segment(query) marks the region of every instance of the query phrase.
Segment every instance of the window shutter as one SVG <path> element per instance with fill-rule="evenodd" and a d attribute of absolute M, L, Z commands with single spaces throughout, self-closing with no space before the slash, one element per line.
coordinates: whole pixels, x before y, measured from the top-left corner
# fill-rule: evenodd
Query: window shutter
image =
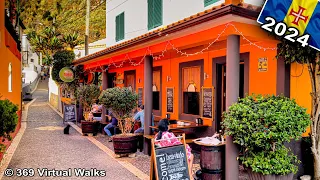
<path fill-rule="evenodd" d="M 119 30 L 120 26 L 119 28 L 120 23 L 119 25 L 119 20 L 120 20 L 119 16 L 120 15 L 116 16 L 116 41 L 120 40 L 119 39 Z"/>
<path fill-rule="evenodd" d="M 219 1 L 220 0 L 204 0 L 204 5 L 205 7 Z"/>
<path fill-rule="evenodd" d="M 120 16 L 119 21 L 120 25 L 119 32 L 119 40 L 120 40 L 124 39 L 125 27 L 124 17 L 124 13 L 121 13 Z"/>
<path fill-rule="evenodd" d="M 153 27 L 153 0 L 148 0 L 148 30 L 152 29 Z"/>
<path fill-rule="evenodd" d="M 157 27 L 162 25 L 162 19 L 163 9 L 162 4 L 163 6 L 162 0 L 154 0 L 154 13 L 153 11 L 154 16 L 153 20 L 154 20 L 153 28 Z"/>

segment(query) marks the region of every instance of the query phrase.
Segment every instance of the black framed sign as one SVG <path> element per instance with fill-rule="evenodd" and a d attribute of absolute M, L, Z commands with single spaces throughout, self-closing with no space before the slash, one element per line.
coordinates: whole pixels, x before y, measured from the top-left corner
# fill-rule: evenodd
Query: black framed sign
<path fill-rule="evenodd" d="M 213 118 L 213 99 L 214 95 L 213 92 L 213 87 L 202 87 L 202 117 L 209 118 Z"/>
<path fill-rule="evenodd" d="M 173 108 L 174 104 L 173 105 L 174 101 L 174 88 L 167 88 L 166 92 L 167 96 L 167 112 L 173 112 Z"/>
<path fill-rule="evenodd" d="M 150 180 L 176 179 L 177 180 L 191 180 L 191 174 L 189 174 L 188 161 L 185 139 L 185 134 L 183 134 L 183 136 L 182 143 L 179 145 L 163 147 L 159 147 L 155 146 L 155 141 L 153 138 L 151 143 L 152 147 L 151 157 L 150 170 Z M 158 140 L 156 141 L 160 141 L 162 140 Z M 175 137 L 178 138 L 180 137 Z"/>
<path fill-rule="evenodd" d="M 138 106 L 141 107 L 139 106 L 143 105 L 143 88 L 138 88 Z"/>
<path fill-rule="evenodd" d="M 68 104 L 64 104 L 64 109 L 63 113 L 64 117 L 63 120 L 64 118 L 64 122 L 72 121 L 76 121 L 76 105 Z"/>

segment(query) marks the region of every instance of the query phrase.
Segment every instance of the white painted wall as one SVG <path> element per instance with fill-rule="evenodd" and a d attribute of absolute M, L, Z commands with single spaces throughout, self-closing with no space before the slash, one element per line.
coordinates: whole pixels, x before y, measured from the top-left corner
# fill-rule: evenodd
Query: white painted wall
<path fill-rule="evenodd" d="M 107 47 L 114 45 L 133 38 L 139 36 L 148 32 L 148 7 L 147 0 L 107 0 L 106 6 L 107 12 L 106 17 L 107 27 L 106 31 L 107 43 Z M 159 28 L 167 25 L 195 14 L 197 13 L 221 4 L 225 2 L 225 0 L 221 0 L 209 6 L 204 7 L 204 0 L 163 0 L 163 25 L 156 28 Z M 124 40 L 116 42 L 115 37 L 115 20 L 116 16 L 123 12 L 124 12 L 125 26 L 125 36 Z M 256 1 L 252 0 L 250 1 Z M 263 1 L 259 0 L 257 1 Z"/>
<path fill-rule="evenodd" d="M 265 1 L 266 0 L 244 0 L 244 3 L 251 4 L 257 6 L 263 6 L 263 5 Z"/>
<path fill-rule="evenodd" d="M 103 40 L 99 40 L 89 44 L 89 54 L 92 54 L 99 51 L 106 49 L 106 39 L 101 39 Z M 75 58 L 77 59 L 85 56 L 85 50 L 84 45 L 79 45 L 81 46 L 77 46 L 74 48 Z"/>
<path fill-rule="evenodd" d="M 59 87 L 56 83 L 52 78 L 52 67 L 50 67 L 50 77 L 48 82 L 49 94 L 49 99 L 50 101 L 51 93 L 52 93 L 56 95 L 59 95 Z"/>

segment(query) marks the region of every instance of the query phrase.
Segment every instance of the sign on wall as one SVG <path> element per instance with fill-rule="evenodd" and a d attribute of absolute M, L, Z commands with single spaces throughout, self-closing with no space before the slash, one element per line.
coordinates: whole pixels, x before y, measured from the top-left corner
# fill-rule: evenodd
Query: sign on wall
<path fill-rule="evenodd" d="M 67 67 L 65 67 L 61 69 L 59 73 L 59 76 L 62 81 L 67 82 L 72 82 L 74 79 L 74 75 L 73 71 L 69 68 Z"/>
<path fill-rule="evenodd" d="M 258 61 L 258 71 L 261 72 L 266 72 L 268 69 L 268 60 L 265 56 L 265 58 L 259 58 Z"/>
<path fill-rule="evenodd" d="M 202 87 L 202 117 L 211 118 L 213 118 L 213 101 L 214 103 L 213 98 L 214 96 L 213 91 L 214 93 L 213 88 L 214 87 Z"/>
<path fill-rule="evenodd" d="M 167 97 L 167 112 L 173 112 L 173 107 L 174 99 L 173 101 L 174 95 L 174 88 L 167 88 L 167 93 L 166 91 Z"/>

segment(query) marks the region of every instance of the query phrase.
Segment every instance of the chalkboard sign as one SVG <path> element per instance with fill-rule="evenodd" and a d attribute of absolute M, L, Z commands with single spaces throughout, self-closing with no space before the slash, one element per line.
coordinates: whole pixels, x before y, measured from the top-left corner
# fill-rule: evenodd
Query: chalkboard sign
<path fill-rule="evenodd" d="M 212 87 L 206 88 L 203 87 L 202 90 L 202 117 L 211 118 L 213 117 L 213 89 Z"/>
<path fill-rule="evenodd" d="M 143 88 L 138 88 L 138 106 L 140 107 L 143 103 Z"/>
<path fill-rule="evenodd" d="M 150 175 L 150 180 L 174 179 L 175 180 L 191 180 L 191 174 L 189 174 L 188 162 L 187 158 L 185 138 L 185 134 L 181 135 L 183 136 L 175 137 L 182 140 L 182 144 L 180 145 L 171 146 L 165 147 L 160 147 L 160 148 L 155 146 L 156 143 L 154 139 L 151 140 L 151 145 L 152 150 L 151 152 Z"/>
<path fill-rule="evenodd" d="M 76 105 L 72 105 L 64 104 L 64 121 L 76 121 Z"/>
<path fill-rule="evenodd" d="M 156 158 L 156 162 L 158 178 L 159 180 L 166 179 L 170 179 L 189 180 L 190 178 L 188 168 L 188 166 L 187 157 L 186 152 L 184 144 L 180 145 L 169 147 L 157 149 L 155 150 Z"/>
<path fill-rule="evenodd" d="M 173 112 L 173 106 L 174 100 L 173 102 L 174 94 L 174 89 L 172 88 L 167 88 L 167 112 Z"/>

